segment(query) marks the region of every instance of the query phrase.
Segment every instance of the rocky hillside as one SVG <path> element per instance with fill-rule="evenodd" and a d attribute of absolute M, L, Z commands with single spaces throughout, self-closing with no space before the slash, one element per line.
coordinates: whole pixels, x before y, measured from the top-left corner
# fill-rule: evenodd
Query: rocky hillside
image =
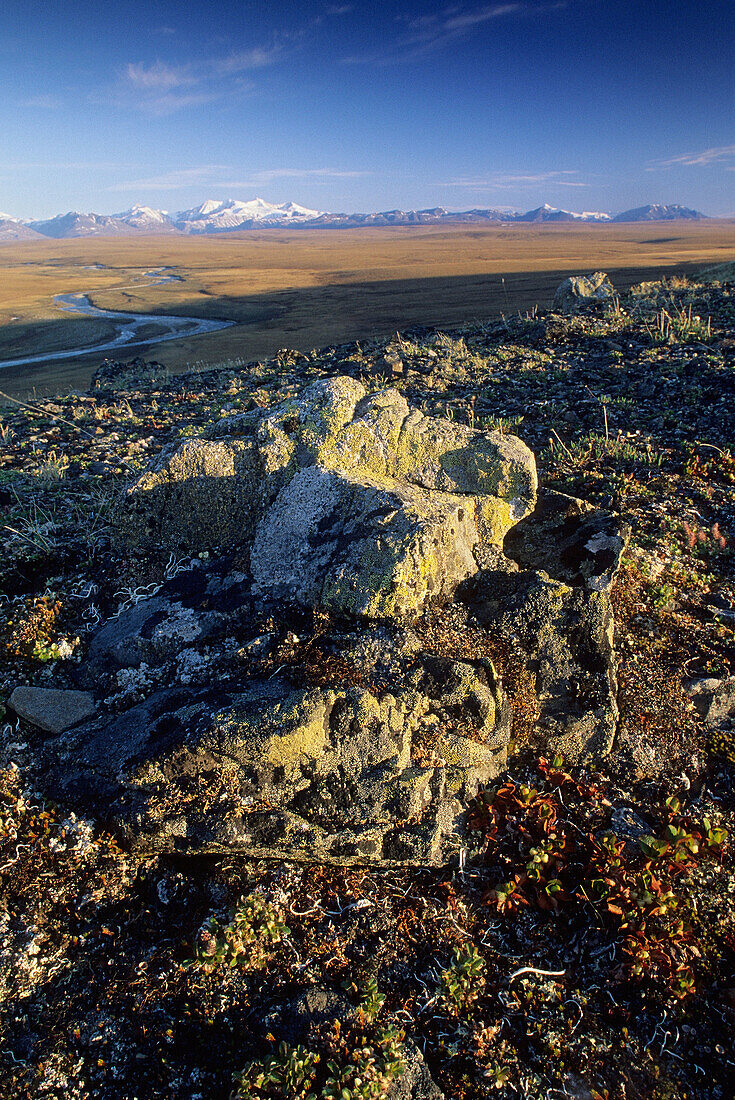
<path fill-rule="evenodd" d="M 0 779 L 2 1090 L 7 1096 L 57 1098 L 389 1097 L 393 1100 L 567 1095 L 592 1100 L 724 1100 L 731 1095 L 735 980 L 733 828 L 735 765 L 735 418 L 735 284 L 729 281 L 645 283 L 621 298 L 602 271 L 562 283 L 552 310 L 440 332 L 418 328 L 385 342 L 354 343 L 171 378 L 156 362 L 106 363 L 89 393 L 4 408 L 0 464 L 0 703 L 5 708 Z"/>

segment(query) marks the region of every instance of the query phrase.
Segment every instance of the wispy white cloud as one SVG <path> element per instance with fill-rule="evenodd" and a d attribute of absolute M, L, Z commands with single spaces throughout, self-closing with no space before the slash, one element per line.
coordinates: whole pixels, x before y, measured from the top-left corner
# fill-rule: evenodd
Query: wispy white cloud
<path fill-rule="evenodd" d="M 118 171 L 126 169 L 126 164 L 113 162 L 93 162 L 83 161 L 61 162 L 25 162 L 3 163 L 0 167 L 0 174 L 4 175 L 13 171 L 44 170 L 50 169 L 61 171 Z"/>
<path fill-rule="evenodd" d="M 261 182 L 268 182 L 280 178 L 307 178 L 318 177 L 331 179 L 354 178 L 368 176 L 374 174 L 367 171 L 338 170 L 323 168 L 312 169 L 290 168 L 279 168 L 261 171 L 253 174 L 252 179 Z"/>
<path fill-rule="evenodd" d="M 276 46 L 269 49 L 257 48 L 241 51 L 235 51 L 225 57 L 212 59 L 203 63 L 204 75 L 208 70 L 213 76 L 225 76 L 268 66 L 276 62 L 280 58 L 281 48 Z"/>
<path fill-rule="evenodd" d="M 263 186 L 281 178 L 302 179 L 312 181 L 355 178 L 372 174 L 368 172 L 322 168 L 311 169 L 293 168 L 276 168 L 255 172 L 243 178 L 235 178 L 233 167 L 222 165 L 204 165 L 185 169 L 174 170 L 145 178 L 116 183 L 107 189 L 112 192 L 128 192 L 145 190 L 173 191 L 199 186 L 205 186 L 214 190 L 228 192 L 240 188 L 253 188 Z"/>
<path fill-rule="evenodd" d="M 158 60 L 148 66 L 143 63 L 129 63 L 125 70 L 125 78 L 128 84 L 137 90 L 148 91 L 164 91 L 185 86 L 190 86 L 197 83 L 197 79 L 193 74 L 189 66 L 171 66 Z"/>
<path fill-rule="evenodd" d="M 507 173 L 492 173 L 483 177 L 460 177 L 442 182 L 439 186 L 459 188 L 480 192 L 494 190 L 505 190 L 534 187 L 545 184 L 575 188 L 585 188 L 590 185 L 585 182 L 565 177 L 577 175 L 571 170 L 560 170 L 556 171 Z"/>
<path fill-rule="evenodd" d="M 349 13 L 354 9 L 354 4 L 331 4 L 326 6 L 325 10 L 325 14 L 331 16 L 337 16 Z"/>
<path fill-rule="evenodd" d="M 144 189 L 153 190 L 177 190 L 200 185 L 213 185 L 212 181 L 223 174 L 231 171 L 231 167 L 224 165 L 203 165 L 183 169 L 179 169 L 161 173 L 152 176 L 116 183 L 107 189 L 112 192 L 126 192 Z"/>
<path fill-rule="evenodd" d="M 264 68 L 275 63 L 281 55 L 281 46 L 275 45 L 267 48 L 260 46 L 230 52 L 221 56 L 203 58 L 190 62 L 173 64 L 159 58 L 152 62 L 131 61 L 120 71 L 115 85 L 91 94 L 90 101 L 136 110 L 155 116 L 165 116 L 188 107 L 195 107 L 249 92 L 253 86 L 242 74 Z"/>
<path fill-rule="evenodd" d="M 699 152 L 682 154 L 652 162 L 648 167 L 649 171 L 679 166 L 707 166 L 714 163 L 735 159 L 735 144 L 723 146 L 713 147 Z"/>
<path fill-rule="evenodd" d="M 399 21 L 405 25 L 405 31 L 397 40 L 383 51 L 362 55 L 351 55 L 341 59 L 343 64 L 391 64 L 409 61 L 441 48 L 473 33 L 481 26 L 496 20 L 515 17 L 526 18 L 544 15 L 567 7 L 567 0 L 555 0 L 549 3 L 519 0 L 515 2 L 497 3 L 473 7 L 466 5 L 453 5 L 437 12 L 417 17 L 399 16 Z"/>
<path fill-rule="evenodd" d="M 527 14 L 534 5 L 524 2 L 510 2 L 499 4 L 485 5 L 480 8 L 471 9 L 455 7 L 446 9 L 440 13 L 423 16 L 410 21 L 408 25 L 415 39 L 422 40 L 442 39 L 471 31 L 475 26 L 509 15 Z"/>
<path fill-rule="evenodd" d="M 40 94 L 21 101 L 21 106 L 46 110 L 58 110 L 62 108 L 63 104 L 62 100 L 56 96 L 48 94 Z"/>

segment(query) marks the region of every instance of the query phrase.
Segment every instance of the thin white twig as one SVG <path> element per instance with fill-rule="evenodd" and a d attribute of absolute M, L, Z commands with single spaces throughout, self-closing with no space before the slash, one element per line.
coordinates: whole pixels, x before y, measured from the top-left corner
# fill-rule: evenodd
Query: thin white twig
<path fill-rule="evenodd" d="M 508 979 L 508 983 L 512 981 L 517 977 L 525 973 L 530 973 L 543 976 L 551 976 L 558 977 L 566 975 L 566 969 L 559 971 L 551 971 L 527 966 L 520 968 L 510 975 Z"/>

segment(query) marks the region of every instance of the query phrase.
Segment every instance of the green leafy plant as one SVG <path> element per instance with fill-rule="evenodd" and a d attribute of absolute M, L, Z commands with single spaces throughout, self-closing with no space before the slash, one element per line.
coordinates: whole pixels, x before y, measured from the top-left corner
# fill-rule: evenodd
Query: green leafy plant
<path fill-rule="evenodd" d="M 372 975 L 362 980 L 358 981 L 345 982 L 344 987 L 347 991 L 357 995 L 359 1011 L 369 1020 L 373 1020 L 377 1017 L 385 1002 L 385 995 L 380 992 L 376 977 Z"/>
<path fill-rule="evenodd" d="M 221 967 L 259 968 L 267 961 L 269 947 L 282 941 L 291 932 L 283 922 L 281 909 L 257 895 L 242 899 L 232 913 L 230 923 L 222 924 L 214 915 L 208 918 L 198 932 L 194 947 L 194 956 L 185 962 L 185 966 L 198 967 L 208 974 Z"/>
<path fill-rule="evenodd" d="M 668 799 L 662 812 L 660 830 L 640 838 L 637 849 L 600 827 L 586 832 L 578 826 L 577 819 L 601 818 L 605 811 L 604 792 L 596 785 L 578 780 L 563 769 L 560 756 L 549 763 L 542 758 L 537 765 L 544 781 L 538 788 L 509 781 L 477 798 L 471 810 L 470 826 L 485 835 L 485 850 L 515 869 L 511 877 L 487 891 L 486 901 L 508 917 L 525 904 L 542 910 L 590 906 L 619 940 L 623 961 L 617 976 L 638 981 L 648 979 L 664 987 L 674 997 L 681 1000 L 695 990 L 694 966 L 702 953 L 694 931 L 681 876 L 710 854 L 718 855 L 728 838 L 727 831 L 706 817 L 699 821 L 684 813 L 678 797 Z"/>
<path fill-rule="evenodd" d="M 287 1097 L 291 1100 L 317 1100 L 316 1092 L 311 1091 L 320 1057 L 302 1046 L 293 1047 L 281 1041 L 277 1054 L 262 1060 L 249 1063 L 240 1071 L 233 1074 L 234 1089 L 231 1094 L 232 1098 L 272 1097 L 277 1098 Z"/>
<path fill-rule="evenodd" d="M 234 1087 L 230 1097 L 257 1100 L 381 1100 L 404 1068 L 403 1049 L 404 1032 L 390 1024 L 362 1030 L 367 1018 L 361 1014 L 356 1021 L 345 1026 L 337 1019 L 327 1034 L 319 1039 L 320 1051 L 313 1051 L 302 1045 L 294 1047 L 281 1041 L 277 1054 L 248 1064 L 233 1075 Z"/>
<path fill-rule="evenodd" d="M 485 961 L 475 946 L 470 944 L 454 948 L 451 964 L 441 973 L 439 991 L 440 1001 L 451 1014 L 456 1016 L 470 1008 L 482 993 L 485 986 Z"/>
<path fill-rule="evenodd" d="M 325 1100 L 378 1100 L 386 1095 L 392 1083 L 402 1073 L 403 1065 L 402 1046 L 405 1035 L 403 1031 L 390 1025 L 378 1028 L 373 1035 L 355 1035 L 353 1030 L 348 1028 L 343 1035 L 340 1023 L 336 1021 L 333 1027 L 329 1042 L 333 1056 L 327 1063 L 329 1074 L 320 1094 Z"/>

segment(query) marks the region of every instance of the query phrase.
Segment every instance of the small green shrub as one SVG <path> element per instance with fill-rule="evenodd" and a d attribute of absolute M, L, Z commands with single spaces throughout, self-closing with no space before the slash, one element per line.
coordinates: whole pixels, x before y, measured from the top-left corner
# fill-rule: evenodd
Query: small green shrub
<path fill-rule="evenodd" d="M 481 994 L 485 985 L 485 961 L 475 946 L 470 944 L 465 946 L 455 948 L 450 965 L 441 973 L 439 995 L 442 1005 L 452 1014 L 456 1016 L 471 1007 Z"/>
<path fill-rule="evenodd" d="M 214 916 L 209 917 L 197 934 L 194 949 L 194 956 L 186 961 L 185 965 L 200 968 L 208 975 L 221 966 L 255 969 L 263 965 L 267 959 L 269 947 L 282 941 L 291 932 L 283 922 L 281 909 L 256 895 L 241 899 L 228 924 L 223 924 Z"/>
<path fill-rule="evenodd" d="M 279 1046 L 278 1054 L 260 1061 L 252 1062 L 233 1075 L 234 1088 L 231 1094 L 231 1098 L 250 1098 L 259 1097 L 288 1098 L 292 1100 L 317 1100 L 317 1093 L 310 1091 L 314 1081 L 316 1068 L 321 1059 L 319 1055 L 311 1052 L 301 1045 L 293 1047 L 282 1041 Z"/>
<path fill-rule="evenodd" d="M 404 1068 L 403 1045 L 405 1033 L 392 1025 L 371 1026 L 370 1009 L 375 1008 L 377 1013 L 383 1000 L 371 979 L 364 986 L 369 989 L 363 997 L 358 1017 L 344 1026 L 336 1019 L 327 1034 L 318 1036 L 319 1051 L 313 1051 L 302 1045 L 294 1047 L 282 1041 L 276 1055 L 249 1063 L 240 1071 L 233 1074 L 234 1087 L 230 1100 L 369 1100 L 381 1100 Z"/>

